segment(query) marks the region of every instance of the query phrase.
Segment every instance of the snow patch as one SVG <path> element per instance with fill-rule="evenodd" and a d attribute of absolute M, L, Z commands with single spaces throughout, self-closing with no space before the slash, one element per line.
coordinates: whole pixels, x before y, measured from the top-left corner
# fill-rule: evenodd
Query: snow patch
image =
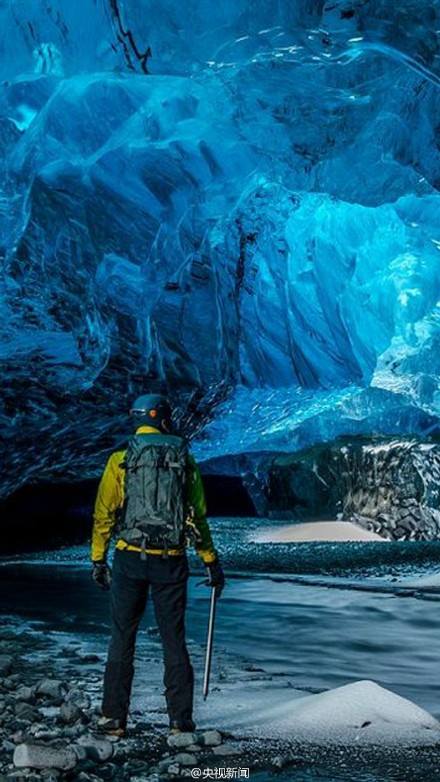
<path fill-rule="evenodd" d="M 357 541 L 366 541 L 387 542 L 384 538 L 374 532 L 362 528 L 350 522 L 342 521 L 321 521 L 297 524 L 292 524 L 280 527 L 273 527 L 257 530 L 256 534 L 251 538 L 252 542 L 262 543 L 328 541 L 342 542 Z"/>
<path fill-rule="evenodd" d="M 286 687 L 273 692 L 276 698 L 262 710 L 261 691 L 250 686 L 245 696 L 247 703 L 235 703 L 229 715 L 225 715 L 223 729 L 229 730 L 238 736 L 255 736 L 296 740 L 315 743 L 339 745 L 406 745 L 419 746 L 440 743 L 440 723 L 430 714 L 412 702 L 384 688 L 372 681 L 366 680 L 352 683 L 319 694 L 307 695 Z"/>

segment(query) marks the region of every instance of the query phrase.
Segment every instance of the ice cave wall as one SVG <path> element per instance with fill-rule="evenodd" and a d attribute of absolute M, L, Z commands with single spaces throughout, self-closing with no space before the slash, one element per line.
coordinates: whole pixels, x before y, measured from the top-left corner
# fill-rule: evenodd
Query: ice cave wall
<path fill-rule="evenodd" d="M 438 435 L 440 357 L 440 285 L 439 2 L 402 2 L 398 8 L 382 0 L 207 3 L 85 0 L 80 3 L 31 1 L 0 5 L 1 52 L 0 133 L 1 390 L 2 494 L 37 478 L 83 477 L 97 474 L 109 449 L 127 434 L 126 407 L 132 396 L 158 382 L 167 387 L 178 407 L 181 424 L 195 435 L 194 447 L 200 459 L 262 451 L 292 451 L 343 435 L 410 433 L 424 438 Z"/>

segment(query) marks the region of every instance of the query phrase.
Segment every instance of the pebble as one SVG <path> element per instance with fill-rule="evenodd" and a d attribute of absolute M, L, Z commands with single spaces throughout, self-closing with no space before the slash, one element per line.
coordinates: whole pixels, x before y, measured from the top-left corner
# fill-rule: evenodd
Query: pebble
<path fill-rule="evenodd" d="M 78 740 L 77 744 L 85 748 L 87 752 L 87 756 L 91 759 L 100 762 L 104 762 L 108 760 L 112 757 L 114 749 L 112 744 L 107 738 L 99 738 L 89 735 L 83 735 Z"/>
<path fill-rule="evenodd" d="M 71 770 L 77 765 L 77 757 L 74 751 L 70 748 L 57 749 L 46 746 L 28 743 L 24 743 L 17 746 L 14 751 L 13 760 L 14 765 L 18 768 L 30 768 L 39 769 L 52 768 L 64 770 Z"/>
<path fill-rule="evenodd" d="M 83 723 L 77 723 L 72 726 L 64 726 L 62 732 L 63 737 L 70 738 L 76 738 L 83 733 L 85 728 Z"/>
<path fill-rule="evenodd" d="M 37 694 L 46 696 L 51 698 L 58 699 L 64 696 L 65 688 L 63 682 L 59 680 L 46 678 L 39 683 L 37 687 Z"/>
<path fill-rule="evenodd" d="M 169 747 L 176 748 L 185 748 L 196 743 L 197 743 L 197 737 L 195 733 L 189 733 L 184 732 L 182 733 L 175 734 L 168 736 L 167 741 Z"/>
<path fill-rule="evenodd" d="M 198 742 L 205 746 L 219 746 L 222 742 L 222 736 L 220 732 L 216 730 L 211 730 L 201 733 L 197 738 Z"/>
<path fill-rule="evenodd" d="M 21 679 L 20 675 L 18 674 L 13 674 L 9 676 L 7 676 L 4 680 L 3 678 L 3 683 L 4 687 L 10 690 L 15 690 Z"/>
<path fill-rule="evenodd" d="M 35 688 L 33 687 L 22 685 L 16 691 L 15 696 L 18 700 L 28 702 L 33 702 L 35 697 Z"/>
<path fill-rule="evenodd" d="M 130 776 L 130 780 L 133 776 L 142 775 L 144 776 L 149 774 L 150 770 L 150 766 L 144 761 L 137 759 L 133 759 L 123 764 L 123 770 Z"/>
<path fill-rule="evenodd" d="M 34 708 L 28 702 L 19 701 L 15 706 L 14 711 L 17 718 L 30 721 L 38 721 L 41 715 L 39 714 L 38 710 Z"/>
<path fill-rule="evenodd" d="M 78 743 L 72 746 L 73 750 L 75 753 L 78 760 L 79 761 L 83 761 L 87 759 L 88 755 L 86 747 L 82 746 Z"/>
<path fill-rule="evenodd" d="M 41 778 L 39 774 L 32 773 L 29 769 L 24 769 L 16 771 L 9 772 L 6 778 L 7 782 L 40 782 Z"/>
<path fill-rule="evenodd" d="M 83 718 L 84 715 L 82 711 L 75 703 L 71 702 L 64 702 L 61 706 L 59 715 L 62 722 L 66 724 L 72 724 L 79 720 Z"/>
<path fill-rule="evenodd" d="M 174 762 L 184 766 L 196 766 L 198 761 L 195 755 L 188 753 L 178 753 L 173 759 Z"/>
<path fill-rule="evenodd" d="M 5 754 L 0 770 L 0 782 L 59 782 L 67 777 L 78 782 L 118 782 L 121 774 L 134 782 L 158 782 L 165 778 L 189 778 L 193 768 L 199 768 L 198 753 L 210 747 L 213 751 L 213 758 L 240 754 L 240 742 L 224 744 L 222 734 L 216 730 L 181 733 L 167 737 L 169 755 L 154 760 L 144 744 L 152 729 L 158 751 L 163 739 L 161 731 L 156 732 L 148 721 L 136 726 L 135 734 L 120 746 L 109 738 L 92 733 L 93 712 L 101 713 L 98 702 L 102 686 L 102 673 L 84 679 L 80 671 L 65 666 L 61 669 L 37 666 L 30 672 L 11 674 L 16 658 L 0 646 L 0 667 L 5 657 L 9 658 L 8 665 L 0 668 L 3 690 L 0 694 L 0 710 L 3 727 L 7 729 L 8 739 L 0 740 L 0 748 Z M 14 767 L 7 764 L 6 755 L 13 756 Z M 83 655 L 91 664 L 95 658 Z"/>
<path fill-rule="evenodd" d="M 22 743 L 24 739 L 24 733 L 22 730 L 18 730 L 10 736 L 11 739 L 15 744 Z"/>
<path fill-rule="evenodd" d="M 86 692 L 81 691 L 80 689 L 75 688 L 68 691 L 66 696 L 65 701 L 69 703 L 75 704 L 79 709 L 86 710 L 91 707 L 91 700 L 89 696 Z"/>
<path fill-rule="evenodd" d="M 12 667 L 14 661 L 12 656 L 8 655 L 0 655 L 0 676 L 8 676 Z"/>
<path fill-rule="evenodd" d="M 60 772 L 56 769 L 45 769 L 41 771 L 41 779 L 45 782 L 58 782 L 58 781 L 60 777 Z"/>

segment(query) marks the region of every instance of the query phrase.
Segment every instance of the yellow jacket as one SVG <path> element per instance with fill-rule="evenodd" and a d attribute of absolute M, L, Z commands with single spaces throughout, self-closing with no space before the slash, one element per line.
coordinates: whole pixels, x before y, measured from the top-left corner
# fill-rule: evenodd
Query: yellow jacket
<path fill-rule="evenodd" d="M 126 450 L 121 450 L 113 453 L 109 458 L 100 483 L 95 503 L 91 550 L 91 560 L 96 561 L 102 561 L 106 556 L 115 524 L 118 509 L 122 508 L 124 496 L 125 470 L 123 466 Z M 209 527 L 206 517 L 206 502 L 202 479 L 194 458 L 190 455 L 188 468 L 187 503 L 194 511 L 194 522 L 199 532 L 200 542 L 195 545 L 197 552 L 205 564 L 214 561 L 217 555 L 213 544 Z M 128 544 L 120 538 L 116 544 L 116 549 L 141 552 L 140 548 Z M 137 429 L 137 434 L 160 433 L 156 428 L 149 426 L 142 426 Z M 160 549 L 147 549 L 146 553 L 161 555 L 166 552 Z M 184 549 L 172 549 L 167 552 L 170 556 L 182 554 Z"/>

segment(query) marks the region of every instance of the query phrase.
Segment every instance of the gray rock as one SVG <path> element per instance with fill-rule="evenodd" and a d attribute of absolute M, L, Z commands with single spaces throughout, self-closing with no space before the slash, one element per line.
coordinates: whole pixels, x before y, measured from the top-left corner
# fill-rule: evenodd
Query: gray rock
<path fill-rule="evenodd" d="M 197 743 L 197 737 L 195 733 L 185 732 L 172 735 L 168 736 L 167 741 L 169 747 L 174 748 L 185 748 L 192 744 Z"/>
<path fill-rule="evenodd" d="M 17 718 L 30 721 L 38 721 L 41 716 L 37 709 L 33 708 L 31 704 L 26 702 L 20 701 L 15 705 L 14 711 Z"/>
<path fill-rule="evenodd" d="M 195 755 L 188 753 L 179 753 L 173 758 L 173 762 L 183 766 L 196 766 L 198 761 Z"/>
<path fill-rule="evenodd" d="M 79 761 L 83 761 L 87 759 L 88 755 L 86 747 L 82 746 L 81 745 L 77 743 L 72 746 L 72 748 L 75 753 L 78 760 Z"/>
<path fill-rule="evenodd" d="M 82 711 L 75 703 L 71 702 L 64 702 L 61 706 L 59 715 L 62 722 L 66 724 L 72 724 L 80 720 L 84 716 Z"/>
<path fill-rule="evenodd" d="M 41 771 L 41 779 L 45 782 L 57 782 L 60 778 L 60 772 L 56 769 L 45 769 Z"/>
<path fill-rule="evenodd" d="M 79 738 L 77 744 L 85 748 L 87 752 L 87 756 L 91 759 L 100 762 L 105 762 L 111 758 L 114 750 L 113 745 L 108 739 L 95 737 L 91 735 L 84 735 Z"/>
<path fill-rule="evenodd" d="M 399 540 L 403 540 L 407 536 L 407 532 L 409 532 L 401 525 L 397 526 L 394 531 L 394 539 Z"/>
<path fill-rule="evenodd" d="M 77 763 L 77 757 L 74 751 L 69 748 L 56 749 L 51 747 L 28 743 L 24 743 L 17 746 L 14 752 L 13 759 L 14 765 L 18 768 L 31 768 L 36 769 L 53 768 L 67 771 L 73 769 Z"/>
<path fill-rule="evenodd" d="M 8 676 L 12 668 L 14 660 L 12 656 L 8 655 L 0 655 L 0 676 Z"/>
<path fill-rule="evenodd" d="M 15 704 L 14 702 L 12 703 L 8 700 L 9 701 L 3 700 L 0 706 L 0 719 L 4 719 L 12 714 Z"/>
<path fill-rule="evenodd" d="M 167 773 L 173 776 L 177 776 L 179 774 L 180 768 L 178 764 L 176 763 L 172 763 L 174 764 L 169 765 L 167 769 Z"/>
<path fill-rule="evenodd" d="M 197 744 L 191 744 L 186 747 L 187 751 L 192 752 L 198 752 L 202 749 L 200 745 L 196 743 Z"/>
<path fill-rule="evenodd" d="M 79 689 L 70 689 L 67 694 L 65 699 L 67 703 L 72 703 L 82 710 L 86 710 L 90 708 L 91 704 L 91 700 L 89 695 L 85 692 Z"/>
<path fill-rule="evenodd" d="M 4 687 L 10 690 L 16 690 L 17 686 L 20 682 L 21 678 L 19 674 L 13 674 L 3 679 L 3 683 Z"/>
<path fill-rule="evenodd" d="M 37 694 L 46 696 L 51 698 L 58 699 L 63 697 L 65 691 L 65 687 L 62 681 L 59 680 L 46 678 L 39 683 L 37 687 Z"/>
<path fill-rule="evenodd" d="M 81 722 L 80 723 L 76 723 L 72 726 L 64 726 L 62 732 L 64 737 L 76 739 L 86 730 L 86 726 Z"/>
<path fill-rule="evenodd" d="M 152 771 L 151 764 L 147 763 L 144 761 L 135 758 L 131 758 L 131 759 L 123 764 L 123 771 L 130 779 L 130 780 L 134 777 L 142 777 L 144 778 L 150 775 Z"/>
<path fill-rule="evenodd" d="M 216 730 L 211 730 L 202 733 L 198 737 L 198 742 L 204 746 L 219 746 L 222 742 L 222 737 L 220 732 Z"/>
<path fill-rule="evenodd" d="M 19 730 L 15 732 L 10 736 L 11 741 L 12 741 L 16 744 L 22 743 L 24 740 L 24 732 L 21 730 Z"/>
<path fill-rule="evenodd" d="M 16 691 L 15 696 L 18 700 L 28 702 L 33 702 L 35 698 L 35 688 L 33 687 L 22 685 Z"/>

